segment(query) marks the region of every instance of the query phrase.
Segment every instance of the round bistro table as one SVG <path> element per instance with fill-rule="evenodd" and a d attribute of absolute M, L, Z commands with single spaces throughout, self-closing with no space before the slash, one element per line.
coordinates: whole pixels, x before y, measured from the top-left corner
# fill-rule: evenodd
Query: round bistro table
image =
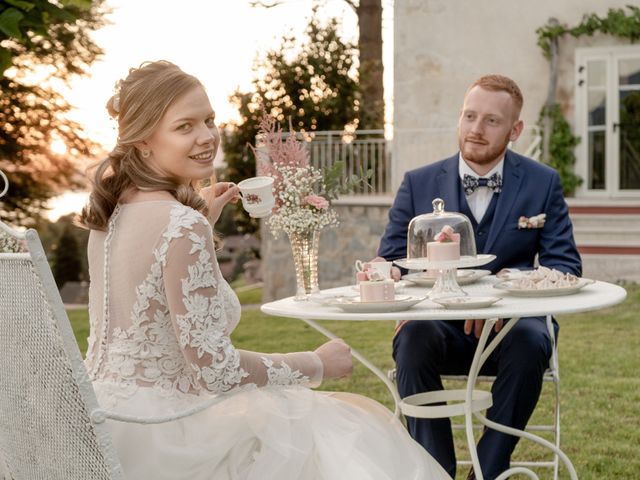
<path fill-rule="evenodd" d="M 265 314 L 300 319 L 329 338 L 337 338 L 334 334 L 318 323 L 317 320 L 373 321 L 390 320 L 414 320 L 419 321 L 473 319 L 486 319 L 468 375 L 466 389 L 425 392 L 401 399 L 395 386 L 381 370 L 359 352 L 352 349 L 352 355 L 383 381 L 394 398 L 396 416 L 401 412 L 405 415 L 421 418 L 438 418 L 464 415 L 467 440 L 476 477 L 483 480 L 474 438 L 473 417 L 487 427 L 509 434 L 531 440 L 554 451 L 564 463 L 572 479 L 577 480 L 577 475 L 569 458 L 551 442 L 530 433 L 502 425 L 489 420 L 481 413 L 492 405 L 491 392 L 474 389 L 481 367 L 500 342 L 520 318 L 527 317 L 576 313 L 600 309 L 620 303 L 626 298 L 626 291 L 621 287 L 610 283 L 597 281 L 570 295 L 534 297 L 520 297 L 493 287 L 499 281 L 492 275 L 463 288 L 471 296 L 498 296 L 502 299 L 490 307 L 474 309 L 446 309 L 426 298 L 428 290 L 423 287 L 410 286 L 398 292 L 416 297 L 425 297 L 423 301 L 406 310 L 398 312 L 349 313 L 336 306 L 325 305 L 311 301 L 297 301 L 290 297 L 264 304 L 260 307 Z M 352 296 L 356 294 L 353 286 L 345 286 L 321 291 L 324 297 L 344 295 Z M 496 480 L 502 480 L 516 473 L 521 473 L 537 480 L 536 474 L 527 468 L 515 467 L 504 471 Z M 488 344 L 488 339 L 492 328 L 500 318 L 510 319 Z M 455 402 L 451 404 L 436 405 L 444 402 Z"/>

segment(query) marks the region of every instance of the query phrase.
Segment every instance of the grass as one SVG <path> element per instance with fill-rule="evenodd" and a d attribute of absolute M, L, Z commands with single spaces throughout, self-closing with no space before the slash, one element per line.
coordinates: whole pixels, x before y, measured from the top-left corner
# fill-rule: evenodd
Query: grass
<path fill-rule="evenodd" d="M 640 286 L 629 286 L 625 303 L 613 308 L 585 314 L 563 316 L 558 319 L 561 326 L 559 349 L 561 381 L 561 447 L 572 461 L 581 480 L 600 479 L 637 479 L 640 468 L 640 374 L 640 324 L 636 318 L 640 309 Z M 299 320 L 271 317 L 263 314 L 255 307 L 244 308 L 242 320 L 232 336 L 235 345 L 240 348 L 268 352 L 312 350 L 326 339 Z M 327 321 L 322 325 L 342 337 L 354 348 L 362 352 L 384 371 L 394 366 L 391 357 L 391 336 L 394 328 L 392 322 L 371 322 L 367 323 Z M 351 378 L 323 383 L 323 389 L 351 391 L 372 397 L 389 407 L 393 401 L 382 383 L 358 363 Z M 68 312 L 81 349 L 85 351 L 88 332 L 86 309 Z M 539 423 L 549 420 L 551 413 L 551 384 L 546 384 L 532 422 Z M 550 455 L 528 441 L 522 440 L 513 458 L 550 459 Z M 259 304 L 259 291 L 248 291 L 240 298 L 243 304 Z M 465 450 L 463 432 L 457 432 L 456 439 L 461 452 Z M 552 478 L 549 469 L 539 469 L 540 479 Z M 466 478 L 466 468 L 461 468 L 457 478 Z M 561 467 L 560 479 L 570 478 Z"/>

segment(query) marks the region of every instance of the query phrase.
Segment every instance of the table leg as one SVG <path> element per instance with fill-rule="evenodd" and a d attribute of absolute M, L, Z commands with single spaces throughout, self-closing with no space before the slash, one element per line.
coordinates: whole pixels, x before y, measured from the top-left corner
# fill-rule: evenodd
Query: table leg
<path fill-rule="evenodd" d="M 468 377 L 466 393 L 465 417 L 466 433 L 476 479 L 482 480 L 483 476 L 479 464 L 473 431 L 472 419 L 474 415 L 484 426 L 501 432 L 528 439 L 552 450 L 562 461 L 566 467 L 572 480 L 577 480 L 577 474 L 569 458 L 554 444 L 542 438 L 527 432 L 502 425 L 487 419 L 483 414 L 471 410 L 472 395 L 480 369 L 488 357 L 504 337 L 520 318 L 511 318 L 485 349 L 488 336 L 498 319 L 486 319 L 474 356 Z M 538 478 L 534 472 L 525 467 L 508 468 L 498 476 L 495 480 L 503 480 L 517 473 L 523 473 L 534 479 Z"/>
<path fill-rule="evenodd" d="M 470 369 L 467 383 L 464 409 L 467 440 L 473 467 L 477 480 L 483 480 L 474 436 L 473 425 L 472 397 L 477 377 L 483 362 L 482 355 L 491 330 L 497 319 L 490 319 L 485 321 L 476 349 Z"/>
<path fill-rule="evenodd" d="M 351 352 L 352 356 L 369 369 L 373 373 L 382 380 L 390 392 L 394 400 L 394 417 L 400 417 L 400 411 L 399 404 L 401 400 L 395 384 L 390 381 L 386 374 L 377 367 L 363 355 L 355 349 L 351 348 Z M 307 324 L 330 339 L 338 338 L 337 336 L 313 320 L 309 319 L 301 318 Z"/>

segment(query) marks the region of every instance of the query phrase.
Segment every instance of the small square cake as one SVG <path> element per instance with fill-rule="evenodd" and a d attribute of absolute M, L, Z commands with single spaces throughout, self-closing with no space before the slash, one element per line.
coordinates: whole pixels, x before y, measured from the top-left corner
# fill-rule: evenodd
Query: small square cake
<path fill-rule="evenodd" d="M 360 290 L 360 298 L 362 302 L 374 302 L 393 301 L 395 298 L 395 293 L 394 280 L 389 279 L 378 281 L 361 281 L 359 286 Z"/>
<path fill-rule="evenodd" d="M 427 242 L 427 257 L 429 261 L 439 262 L 442 261 L 454 261 L 460 259 L 460 234 L 455 232 L 451 226 L 445 225 L 438 234 L 435 235 L 434 242 Z"/>
<path fill-rule="evenodd" d="M 427 257 L 429 261 L 445 261 L 460 260 L 460 242 L 427 242 Z"/>

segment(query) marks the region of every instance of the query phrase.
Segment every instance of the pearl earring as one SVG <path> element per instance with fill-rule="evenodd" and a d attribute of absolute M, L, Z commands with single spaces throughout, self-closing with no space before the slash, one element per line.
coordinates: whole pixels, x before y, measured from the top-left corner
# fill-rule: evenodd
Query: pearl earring
<path fill-rule="evenodd" d="M 151 151 L 147 149 L 142 149 L 144 150 L 141 150 L 142 157 L 145 158 L 145 159 L 150 157 L 151 153 Z"/>

